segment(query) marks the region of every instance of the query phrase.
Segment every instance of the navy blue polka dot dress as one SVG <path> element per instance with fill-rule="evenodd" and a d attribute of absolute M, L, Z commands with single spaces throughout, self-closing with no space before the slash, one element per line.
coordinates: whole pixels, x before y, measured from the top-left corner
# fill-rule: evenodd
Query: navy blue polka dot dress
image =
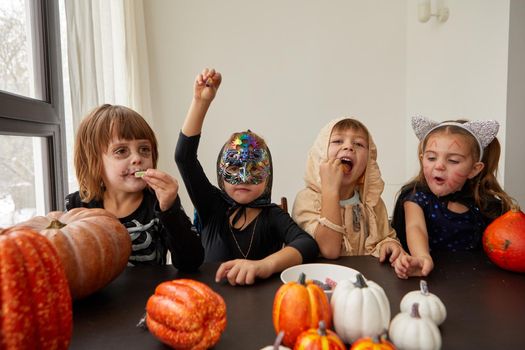
<path fill-rule="evenodd" d="M 403 205 L 405 201 L 410 201 L 415 203 L 421 207 L 424 213 L 429 239 L 429 243 L 430 251 L 465 251 L 480 250 L 482 246 L 481 239 L 486 226 L 493 220 L 484 216 L 475 204 L 472 197 L 464 195 L 458 196 L 457 194 L 439 198 L 429 190 L 420 188 L 415 191 L 403 191 L 397 200 L 392 225 L 403 246 L 408 250 L 406 239 L 404 209 Z M 447 208 L 449 201 L 458 202 L 466 206 L 469 210 L 464 213 L 456 213 L 451 211 Z"/>

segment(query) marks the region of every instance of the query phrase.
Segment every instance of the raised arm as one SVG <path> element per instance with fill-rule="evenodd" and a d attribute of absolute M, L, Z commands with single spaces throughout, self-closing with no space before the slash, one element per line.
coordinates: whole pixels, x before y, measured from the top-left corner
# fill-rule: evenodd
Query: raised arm
<path fill-rule="evenodd" d="M 221 74 L 213 69 L 205 68 L 196 78 L 194 85 L 194 95 L 181 131 L 184 135 L 189 137 L 201 134 L 203 122 L 208 109 L 211 103 L 215 97 L 222 80 Z"/>

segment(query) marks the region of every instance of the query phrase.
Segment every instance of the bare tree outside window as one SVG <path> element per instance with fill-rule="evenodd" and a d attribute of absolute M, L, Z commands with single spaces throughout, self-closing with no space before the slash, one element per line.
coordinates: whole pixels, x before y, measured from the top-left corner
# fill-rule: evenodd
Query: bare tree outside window
<path fill-rule="evenodd" d="M 39 137 L 8 135 L 0 135 L 0 226 L 7 226 L 36 214 L 37 210 L 37 199 L 40 179 L 35 177 L 35 170 L 39 165 L 40 159 L 34 156 L 41 153 L 39 149 L 41 142 Z M 0 90 L 20 95 L 31 97 L 32 93 L 30 68 L 32 70 L 31 57 L 31 44 L 28 40 L 28 24 L 25 0 L 0 0 L 0 35 L 2 39 L 0 45 Z"/>

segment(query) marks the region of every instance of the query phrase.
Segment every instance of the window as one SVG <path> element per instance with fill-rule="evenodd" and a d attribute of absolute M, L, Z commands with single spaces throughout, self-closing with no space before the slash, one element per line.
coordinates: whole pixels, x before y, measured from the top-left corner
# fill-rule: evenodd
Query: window
<path fill-rule="evenodd" d="M 60 58 L 60 32 L 58 0 L 0 0 L 0 87 L 0 182 L 0 226 L 4 227 L 36 215 L 43 215 L 52 210 L 63 210 L 64 195 L 67 191 L 67 178 L 65 148 L 65 131 Z"/>

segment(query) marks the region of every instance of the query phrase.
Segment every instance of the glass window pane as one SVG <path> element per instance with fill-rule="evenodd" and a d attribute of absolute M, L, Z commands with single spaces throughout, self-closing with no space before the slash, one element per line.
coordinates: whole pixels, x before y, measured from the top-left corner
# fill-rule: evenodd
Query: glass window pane
<path fill-rule="evenodd" d="M 46 172 L 43 166 L 48 163 L 45 157 L 45 138 L 37 137 L 14 136 L 8 135 L 0 135 L 0 148 L 2 151 L 0 155 L 0 227 L 6 227 L 28 219 L 33 216 L 38 215 L 45 215 L 46 211 L 45 187 L 49 183 L 46 179 Z"/>
<path fill-rule="evenodd" d="M 42 84 L 43 80 L 41 65 L 41 29 L 37 14 L 38 2 L 33 0 L 0 0 L 0 45 L 0 90 L 42 100 L 43 96 Z"/>

